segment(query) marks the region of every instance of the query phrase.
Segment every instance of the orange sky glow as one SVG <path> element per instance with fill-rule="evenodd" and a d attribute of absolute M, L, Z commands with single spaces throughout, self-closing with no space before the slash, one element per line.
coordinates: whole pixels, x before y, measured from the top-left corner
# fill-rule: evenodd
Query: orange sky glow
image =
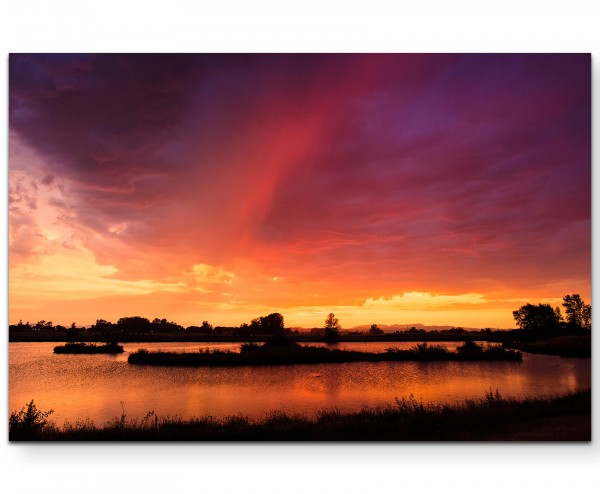
<path fill-rule="evenodd" d="M 237 325 L 270 312 L 282 312 L 287 327 L 319 327 L 333 311 L 345 328 L 365 324 L 417 324 L 513 328 L 512 311 L 527 302 L 560 305 L 564 294 L 577 293 L 591 303 L 591 115 L 590 56 L 576 55 L 10 55 L 9 186 L 9 322 L 46 320 L 58 324 L 90 325 L 100 318 L 113 321 L 126 316 L 163 317 L 183 325 Z"/>

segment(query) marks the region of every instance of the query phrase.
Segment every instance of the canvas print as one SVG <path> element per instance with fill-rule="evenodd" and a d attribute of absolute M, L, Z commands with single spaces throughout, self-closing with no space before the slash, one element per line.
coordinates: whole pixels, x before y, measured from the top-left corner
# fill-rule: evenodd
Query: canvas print
<path fill-rule="evenodd" d="M 591 441 L 591 59 L 589 54 L 15 54 L 9 56 L 9 441 Z"/>

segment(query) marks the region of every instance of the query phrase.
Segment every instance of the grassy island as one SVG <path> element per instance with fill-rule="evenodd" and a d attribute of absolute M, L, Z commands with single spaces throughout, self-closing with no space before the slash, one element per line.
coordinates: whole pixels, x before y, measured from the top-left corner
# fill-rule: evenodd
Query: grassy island
<path fill-rule="evenodd" d="M 292 341 L 271 341 L 261 345 L 250 343 L 242 344 L 239 352 L 216 350 L 201 350 L 193 353 L 153 352 L 142 349 L 129 355 L 128 362 L 133 364 L 168 366 L 248 366 L 335 363 L 369 361 L 373 362 L 384 361 L 496 361 L 500 360 L 519 361 L 523 358 L 518 351 L 490 345 L 484 346 L 471 342 L 466 342 L 453 353 L 442 346 L 420 343 L 408 350 L 390 348 L 381 353 L 375 353 L 310 346 L 302 346 Z"/>
<path fill-rule="evenodd" d="M 99 345 L 87 343 L 67 343 L 67 344 L 54 347 L 54 353 L 65 354 L 110 354 L 123 353 L 123 346 L 116 343 L 108 343 L 103 345 Z"/>
<path fill-rule="evenodd" d="M 488 392 L 484 398 L 453 405 L 424 404 L 413 397 L 398 399 L 387 407 L 367 408 L 353 412 L 342 412 L 338 410 L 323 410 L 314 417 L 277 411 L 271 412 L 261 419 L 255 420 L 241 414 L 220 419 L 210 416 L 186 419 L 175 417 L 160 418 L 150 411 L 144 419 L 127 420 L 125 414 L 101 426 L 97 426 L 90 420 L 73 424 L 65 422 L 60 428 L 47 419 L 52 411 L 44 412 L 37 410 L 33 400 L 20 411 L 11 413 L 9 424 L 9 441 L 113 441 L 117 440 L 140 441 L 217 441 L 482 441 L 559 441 L 591 441 L 591 390 L 583 390 L 564 395 L 525 399 L 503 398 L 497 393 Z"/>

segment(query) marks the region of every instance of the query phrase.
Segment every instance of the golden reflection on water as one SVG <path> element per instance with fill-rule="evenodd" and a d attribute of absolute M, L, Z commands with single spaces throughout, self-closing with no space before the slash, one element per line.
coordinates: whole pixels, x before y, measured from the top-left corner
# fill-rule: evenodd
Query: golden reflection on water
<path fill-rule="evenodd" d="M 211 368 L 166 368 L 127 365 L 127 353 L 118 356 L 96 355 L 57 355 L 52 353 L 53 343 L 10 343 L 9 348 L 9 407 L 11 411 L 19 409 L 33 398 L 40 409 L 55 409 L 53 418 L 59 425 L 65 420 L 74 421 L 89 418 L 99 425 L 121 415 L 123 402 L 127 419 L 142 418 L 152 409 L 160 416 L 175 415 L 183 417 L 210 415 L 218 417 L 240 414 L 258 418 L 273 410 L 313 415 L 317 410 L 336 407 L 342 410 L 358 410 L 365 406 L 393 406 L 395 397 L 414 397 L 425 402 L 452 403 L 471 398 L 482 398 L 487 390 L 499 391 L 501 395 L 518 397 L 544 395 L 591 386 L 591 359 L 563 359 L 551 356 L 524 354 L 522 362 L 369 362 L 268 367 Z M 130 352 L 142 347 L 153 350 L 196 351 L 202 346 L 238 349 L 240 344 L 156 343 L 125 344 L 126 351 Z M 387 343 L 340 344 L 340 347 L 381 352 L 391 344 Z M 400 347 L 414 345 L 401 343 L 392 345 Z"/>

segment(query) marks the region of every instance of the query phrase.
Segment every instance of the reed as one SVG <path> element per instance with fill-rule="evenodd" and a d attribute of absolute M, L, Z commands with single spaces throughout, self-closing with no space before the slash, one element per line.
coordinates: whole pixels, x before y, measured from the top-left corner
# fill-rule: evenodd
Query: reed
<path fill-rule="evenodd" d="M 38 412 L 34 406 L 33 413 L 27 413 L 27 406 L 20 413 L 13 412 L 9 426 L 9 440 L 14 441 L 25 440 L 48 441 L 105 441 L 124 440 L 147 441 L 399 441 L 487 441 L 524 440 L 547 441 L 591 441 L 591 390 L 582 390 L 562 395 L 526 399 L 504 398 L 490 390 L 483 398 L 452 405 L 424 403 L 413 396 L 396 400 L 386 407 L 368 408 L 353 412 L 345 412 L 335 409 L 321 411 L 311 418 L 304 415 L 273 411 L 258 421 L 241 414 L 218 419 L 209 415 L 200 418 L 158 417 L 152 410 L 142 419 L 127 420 L 125 412 L 101 427 L 88 420 L 74 424 L 65 423 L 61 428 L 46 420 L 50 412 Z"/>

